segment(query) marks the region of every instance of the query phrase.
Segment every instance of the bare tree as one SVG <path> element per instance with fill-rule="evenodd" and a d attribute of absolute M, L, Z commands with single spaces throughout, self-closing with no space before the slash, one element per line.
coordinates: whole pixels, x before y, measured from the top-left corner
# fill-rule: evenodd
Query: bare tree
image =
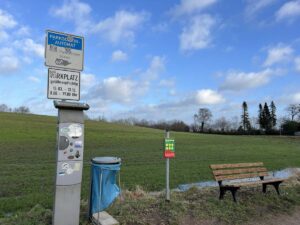
<path fill-rule="evenodd" d="M 210 110 L 207 108 L 201 108 L 198 110 L 198 114 L 195 114 L 194 116 L 194 120 L 197 121 L 197 124 L 200 124 L 201 129 L 200 129 L 202 133 L 204 131 L 204 127 L 207 122 L 212 118 L 212 114 Z"/>
<path fill-rule="evenodd" d="M 97 121 L 106 122 L 108 121 L 103 114 L 102 116 L 98 116 L 98 118 L 96 118 Z"/>
<path fill-rule="evenodd" d="M 232 118 L 231 116 L 230 125 L 231 129 L 235 130 L 239 130 L 238 129 L 240 125 L 239 117 L 237 116 L 233 116 Z"/>
<path fill-rule="evenodd" d="M 230 122 L 224 117 L 222 117 L 218 119 L 215 122 L 215 128 L 221 130 L 222 132 L 227 131 L 230 129 Z"/>
<path fill-rule="evenodd" d="M 194 120 L 193 126 L 192 124 L 193 130 L 195 132 L 199 132 L 200 130 L 198 122 L 198 115 L 196 114 L 195 113 L 193 118 Z"/>
<path fill-rule="evenodd" d="M 0 107 L 0 112 L 9 112 L 10 111 L 9 107 L 5 104 L 1 104 Z"/>
<path fill-rule="evenodd" d="M 258 119 L 259 120 L 257 117 L 252 117 L 251 116 L 250 121 L 252 128 L 257 129 L 259 129 Z"/>
<path fill-rule="evenodd" d="M 28 107 L 24 106 L 21 106 L 16 108 L 15 107 L 14 112 L 19 113 L 24 113 L 22 114 L 30 113 L 30 111 Z"/>
<path fill-rule="evenodd" d="M 286 109 L 286 110 L 289 114 L 289 117 L 290 115 L 292 121 L 294 121 L 294 118 L 298 115 L 300 114 L 300 103 L 299 105 L 295 104 L 290 104 Z"/>

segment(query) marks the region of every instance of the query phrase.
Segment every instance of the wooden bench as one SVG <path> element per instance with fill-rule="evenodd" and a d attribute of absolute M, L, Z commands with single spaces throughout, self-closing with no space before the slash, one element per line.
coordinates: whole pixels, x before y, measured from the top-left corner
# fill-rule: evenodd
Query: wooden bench
<path fill-rule="evenodd" d="M 286 179 L 269 178 L 265 179 L 265 176 L 269 175 L 267 170 L 264 166 L 262 162 L 258 162 L 254 163 L 249 163 L 227 164 L 218 164 L 210 165 L 215 179 L 219 183 L 220 193 L 219 199 L 223 199 L 226 191 L 231 191 L 233 199 L 236 203 L 236 192 L 243 186 L 247 186 L 258 185 L 262 184 L 262 189 L 263 193 L 266 193 L 267 187 L 269 185 L 273 185 L 278 195 L 280 194 L 279 189 L 279 185 Z M 245 178 L 254 178 L 253 180 L 245 181 Z M 243 178 L 244 180 L 239 180 Z"/>

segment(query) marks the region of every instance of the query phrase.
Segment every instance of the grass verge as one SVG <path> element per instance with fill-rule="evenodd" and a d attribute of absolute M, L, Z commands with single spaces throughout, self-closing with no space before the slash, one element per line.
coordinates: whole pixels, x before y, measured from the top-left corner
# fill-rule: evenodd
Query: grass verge
<path fill-rule="evenodd" d="M 163 193 L 155 194 L 148 193 L 139 188 L 133 191 L 124 191 L 121 195 L 107 211 L 123 225 L 151 225 L 155 224 L 166 225 L 187 225 L 191 224 L 195 225 L 202 224 L 206 225 L 219 224 L 223 225 L 258 224 L 264 224 L 265 221 L 271 218 L 275 221 L 278 216 L 285 215 L 291 215 L 296 208 L 300 206 L 300 179 L 296 178 L 281 186 L 281 196 L 277 196 L 274 189 L 270 188 L 266 194 L 261 193 L 261 187 L 242 188 L 238 193 L 238 203 L 234 203 L 229 193 L 225 195 L 225 199 L 221 201 L 218 200 L 218 189 L 214 188 L 200 189 L 192 188 L 185 192 L 172 192 L 170 203 L 165 201 Z M 52 214 L 51 210 L 46 209 L 39 205 L 35 205 L 29 212 L 25 213 L 21 212 L 15 215 L 8 215 L 4 218 L 0 219 L 0 224 L 7 225 L 17 224 L 20 225 L 44 225 L 51 224 L 51 218 Z M 86 217 L 87 207 L 87 201 L 82 201 L 81 225 L 88 225 L 89 223 Z"/>
<path fill-rule="evenodd" d="M 218 201 L 218 189 L 214 188 L 202 189 L 192 188 L 183 193 L 172 193 L 172 197 L 170 202 L 165 202 L 163 194 L 157 197 L 152 197 L 145 193 L 144 195 L 124 194 L 125 197 L 121 198 L 112 205 L 108 211 L 122 224 L 131 225 L 164 224 L 169 225 L 206 224 L 228 224 L 232 225 L 237 224 L 257 224 L 263 219 L 272 217 L 283 214 L 291 214 L 296 207 L 300 205 L 300 184 L 290 184 L 281 187 L 281 196 L 278 196 L 271 187 L 266 195 L 261 192 L 261 187 L 247 188 L 242 188 L 238 193 L 238 203 L 233 202 L 230 193 L 226 194 L 224 200 Z"/>

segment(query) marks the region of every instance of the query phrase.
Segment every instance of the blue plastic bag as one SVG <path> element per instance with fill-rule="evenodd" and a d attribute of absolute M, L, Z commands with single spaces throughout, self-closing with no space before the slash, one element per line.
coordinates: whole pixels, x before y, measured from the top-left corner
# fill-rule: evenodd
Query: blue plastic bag
<path fill-rule="evenodd" d="M 90 217 L 95 213 L 102 211 L 110 206 L 115 199 L 120 193 L 120 189 L 116 183 L 116 178 L 117 174 L 120 169 L 121 163 L 115 164 L 96 164 L 92 163 L 91 176 L 91 184 L 90 207 Z"/>

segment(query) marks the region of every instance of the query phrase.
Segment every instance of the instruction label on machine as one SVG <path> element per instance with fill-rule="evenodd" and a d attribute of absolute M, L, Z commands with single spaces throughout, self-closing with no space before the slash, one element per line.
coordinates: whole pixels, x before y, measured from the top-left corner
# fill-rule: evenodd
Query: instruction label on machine
<path fill-rule="evenodd" d="M 164 146 L 164 157 L 167 158 L 174 158 L 175 156 L 175 140 L 171 139 L 165 139 Z"/>
<path fill-rule="evenodd" d="M 48 86 L 47 95 L 48 99 L 56 99 L 75 100 L 80 100 L 80 72 L 73 71 L 61 70 L 50 68 L 48 70 Z"/>

